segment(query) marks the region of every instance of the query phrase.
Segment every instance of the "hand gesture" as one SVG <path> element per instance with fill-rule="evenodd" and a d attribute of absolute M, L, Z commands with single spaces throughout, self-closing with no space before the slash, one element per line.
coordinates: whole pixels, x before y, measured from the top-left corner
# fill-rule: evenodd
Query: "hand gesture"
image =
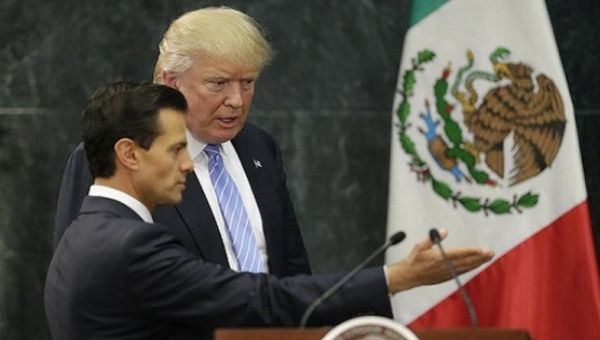
<path fill-rule="evenodd" d="M 408 257 L 399 262 L 388 267 L 388 277 L 389 289 L 391 293 L 396 293 L 400 291 L 407 290 L 418 286 L 435 284 L 450 280 L 452 276 L 445 264 L 443 257 L 439 249 L 433 248 L 434 244 L 429 238 L 422 240 L 415 245 Z M 476 268 L 492 259 L 494 255 L 492 251 L 480 248 L 471 247 L 450 248 L 446 252 L 449 259 L 455 267 L 457 273 L 461 274 Z M 446 238 L 448 233 L 443 229 L 439 230 L 442 240 Z"/>

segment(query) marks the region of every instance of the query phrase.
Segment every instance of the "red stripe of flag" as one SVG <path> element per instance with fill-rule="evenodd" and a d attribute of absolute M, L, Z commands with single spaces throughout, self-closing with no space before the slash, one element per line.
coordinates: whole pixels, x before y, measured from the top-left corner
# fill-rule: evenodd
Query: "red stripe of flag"
<path fill-rule="evenodd" d="M 466 285 L 466 289 L 473 300 L 481 327 L 526 328 L 534 339 L 600 339 L 600 286 L 587 203 L 586 200 L 543 229 L 511 250 L 475 277 Z M 457 291 L 409 324 L 412 329 L 462 327 L 469 326 L 469 316 Z"/>

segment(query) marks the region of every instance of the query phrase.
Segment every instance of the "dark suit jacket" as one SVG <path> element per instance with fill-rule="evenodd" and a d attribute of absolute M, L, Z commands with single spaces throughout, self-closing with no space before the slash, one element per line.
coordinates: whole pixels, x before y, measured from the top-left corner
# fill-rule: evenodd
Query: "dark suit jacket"
<path fill-rule="evenodd" d="M 222 266 L 206 262 L 187 251 L 165 226 L 145 223 L 128 207 L 111 199 L 96 197 L 85 197 L 79 216 L 66 231 L 54 253 L 47 275 L 44 298 L 46 311 L 52 336 L 56 340 L 113 339 L 200 339 L 209 337 L 215 327 L 248 326 L 295 326 L 307 306 L 341 277 L 337 274 L 321 275 L 304 275 L 281 279 L 265 274 L 238 273 Z M 321 305 L 311 319 L 313 325 L 334 324 L 361 313 L 372 313 L 385 316 L 392 315 L 382 268 L 372 268 L 361 272 L 344 288 Z"/>
<path fill-rule="evenodd" d="M 310 274 L 308 258 L 288 190 L 279 148 L 273 137 L 252 124 L 248 123 L 232 141 L 251 186 L 261 214 L 267 249 L 269 270 L 271 274 L 282 277 L 300 274 Z M 182 203 L 174 207 L 158 207 L 153 215 L 156 222 L 167 225 L 189 251 L 207 261 L 228 266 L 227 260 L 217 225 L 201 186 L 195 174 L 189 173 Z M 92 181 L 82 144 L 79 144 L 70 157 L 64 171 L 58 201 L 54 233 L 56 246 L 66 228 L 77 215 L 83 199 L 87 194 Z M 260 166 L 256 166 L 255 161 L 260 162 Z"/>

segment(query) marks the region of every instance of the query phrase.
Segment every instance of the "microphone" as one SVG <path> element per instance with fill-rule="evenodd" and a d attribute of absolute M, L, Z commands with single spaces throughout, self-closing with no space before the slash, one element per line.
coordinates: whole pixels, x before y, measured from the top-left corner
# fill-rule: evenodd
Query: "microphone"
<path fill-rule="evenodd" d="M 441 244 L 442 239 L 437 229 L 433 228 L 429 232 L 429 237 L 431 241 L 437 245 L 442 255 L 444 261 L 455 282 L 458 287 L 461 297 L 468 311 L 471 323 L 471 327 L 478 327 L 478 321 L 476 311 L 473 304 L 464 287 L 460 281 L 457 273 L 452 263 L 448 257 Z"/>
<path fill-rule="evenodd" d="M 377 249 L 368 257 L 351 271 L 349 272 L 335 284 L 326 291 L 307 308 L 304 313 L 299 324 L 300 328 L 305 328 L 309 318 L 317 307 L 335 293 L 349 281 L 372 260 L 390 247 L 399 243 L 405 239 L 406 235 L 404 232 L 400 231 L 394 234 L 382 245 Z"/>

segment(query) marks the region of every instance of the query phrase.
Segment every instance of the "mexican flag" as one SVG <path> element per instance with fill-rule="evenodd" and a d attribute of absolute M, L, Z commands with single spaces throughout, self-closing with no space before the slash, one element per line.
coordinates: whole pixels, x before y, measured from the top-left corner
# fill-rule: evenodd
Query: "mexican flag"
<path fill-rule="evenodd" d="M 459 0 L 443 1 L 413 1 L 409 29 L 405 39 L 393 113 L 388 220 L 388 235 L 400 229 L 407 232 L 409 245 L 426 236 L 432 227 L 449 229 L 449 236 L 444 242 L 445 247 L 480 246 L 495 250 L 496 256 L 488 265 L 460 277 L 474 304 L 481 327 L 525 328 L 536 339 L 600 339 L 600 289 L 573 107 L 544 0 Z M 422 287 L 392 297 L 395 318 L 414 329 L 470 326 L 469 316 L 454 281 L 438 285 Z M 387 263 L 407 256 L 410 246 L 399 246 L 388 252 Z"/>

